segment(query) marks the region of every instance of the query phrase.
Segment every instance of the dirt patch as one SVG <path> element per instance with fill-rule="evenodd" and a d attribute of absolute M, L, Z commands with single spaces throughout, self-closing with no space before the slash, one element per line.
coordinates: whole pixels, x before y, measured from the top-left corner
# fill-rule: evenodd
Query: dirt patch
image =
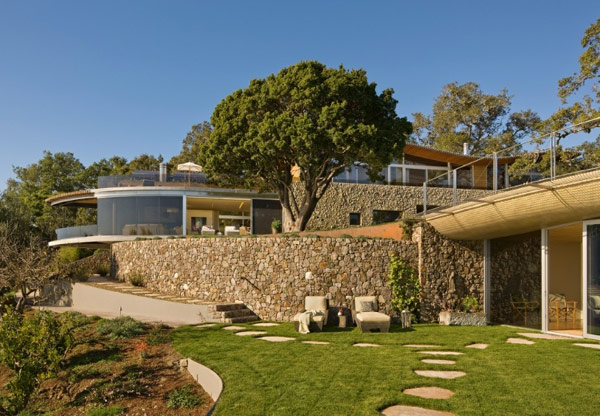
<path fill-rule="evenodd" d="M 96 322 L 92 321 L 75 330 L 76 345 L 67 358 L 63 370 L 54 377 L 44 381 L 30 402 L 30 409 L 40 413 L 46 412 L 63 415 L 85 415 L 90 409 L 101 406 L 119 405 L 124 407 L 126 415 L 164 416 L 169 415 L 189 415 L 193 416 L 206 415 L 213 403 L 209 395 L 199 386 L 188 372 L 179 366 L 179 360 L 183 358 L 172 347 L 169 337 L 170 328 L 146 326 L 146 332 L 142 335 L 126 339 L 110 340 L 99 336 L 96 331 Z M 171 392 L 189 386 L 192 393 L 200 398 L 202 404 L 192 409 L 168 409 L 167 404 L 167 396 Z M 0 367 L 0 394 L 10 378 L 10 370 Z"/>

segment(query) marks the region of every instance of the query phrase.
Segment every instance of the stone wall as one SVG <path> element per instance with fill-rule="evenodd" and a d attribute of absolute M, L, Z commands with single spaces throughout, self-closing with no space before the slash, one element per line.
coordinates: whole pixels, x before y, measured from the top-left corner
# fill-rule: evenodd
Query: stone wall
<path fill-rule="evenodd" d="M 327 295 L 330 299 L 330 312 L 339 307 L 350 308 L 353 296 L 366 295 L 378 295 L 381 312 L 393 315 L 390 306 L 391 289 L 387 284 L 389 268 L 389 253 L 395 253 L 416 267 L 417 257 L 417 246 L 414 242 L 379 239 L 287 237 L 242 237 L 238 238 L 197 238 L 138 241 L 117 243 L 112 245 L 113 275 L 124 281 L 132 272 L 144 276 L 146 286 L 160 292 L 210 301 L 232 302 L 238 300 L 243 302 L 262 319 L 288 321 L 298 312 L 302 310 L 305 295 Z"/>
<path fill-rule="evenodd" d="M 332 183 L 318 203 L 312 216 L 307 225 L 307 230 L 319 230 L 349 227 L 349 213 L 360 213 L 361 219 L 361 225 L 371 225 L 373 221 L 373 210 L 382 210 L 400 211 L 407 214 L 416 214 L 418 205 L 423 205 L 423 188 L 419 186 L 360 184 Z M 452 189 L 430 187 L 428 191 L 428 206 L 447 206 L 453 204 Z M 458 201 L 487 195 L 491 191 L 470 189 L 459 189 L 457 193 Z M 300 196 L 300 184 L 296 183 L 296 190 Z"/>
<path fill-rule="evenodd" d="M 439 312 L 445 307 L 459 307 L 464 297 L 473 296 L 478 299 L 479 303 L 483 308 L 484 296 L 484 241 L 467 241 L 449 240 L 440 234 L 431 226 L 425 224 L 415 229 L 413 239 L 419 243 L 418 252 L 419 275 L 424 297 L 421 303 L 421 319 L 425 321 L 437 321 Z"/>
<path fill-rule="evenodd" d="M 541 232 L 536 232 L 496 239 L 490 241 L 491 260 L 490 265 L 490 275 L 491 321 L 499 323 L 516 324 L 541 328 L 541 311 L 539 307 L 541 296 Z M 528 320 L 524 323 L 524 317 L 517 315 L 510 301 L 519 301 L 538 302 L 538 307 L 533 303 L 528 313 Z"/>

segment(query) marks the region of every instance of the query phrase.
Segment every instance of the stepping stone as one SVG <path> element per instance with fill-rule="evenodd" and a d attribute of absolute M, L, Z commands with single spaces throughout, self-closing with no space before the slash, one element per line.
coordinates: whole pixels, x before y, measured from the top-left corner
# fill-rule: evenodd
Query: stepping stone
<path fill-rule="evenodd" d="M 235 335 L 240 336 L 248 336 L 263 335 L 267 333 L 266 331 L 245 331 L 241 332 L 236 332 Z"/>
<path fill-rule="evenodd" d="M 291 337 L 277 336 L 267 336 L 265 337 L 261 337 L 257 339 L 259 339 L 271 342 L 281 342 L 292 341 L 296 339 Z"/>
<path fill-rule="evenodd" d="M 257 323 L 252 325 L 252 326 L 261 327 L 270 327 L 279 326 L 279 324 L 277 323 L 270 323 L 267 322 L 263 323 Z"/>
<path fill-rule="evenodd" d="M 449 379 L 453 379 L 465 376 L 467 373 L 460 371 L 447 371 L 425 370 L 415 370 L 414 372 L 418 375 L 426 377 L 435 378 Z"/>
<path fill-rule="evenodd" d="M 523 336 L 529 338 L 537 339 L 558 340 L 567 340 L 572 338 L 557 335 L 541 333 L 518 333 L 518 335 Z"/>
<path fill-rule="evenodd" d="M 395 405 L 387 408 L 382 411 L 382 415 L 387 416 L 454 416 L 454 414 L 447 412 L 434 410 L 410 406 L 399 405 Z"/>
<path fill-rule="evenodd" d="M 422 359 L 421 362 L 432 364 L 450 365 L 456 363 L 456 361 L 452 360 L 431 359 Z"/>
<path fill-rule="evenodd" d="M 405 394 L 423 398 L 428 399 L 447 399 L 453 396 L 454 392 L 450 390 L 442 388 L 436 387 L 420 387 L 418 388 L 414 388 L 406 389 L 402 392 Z"/>
<path fill-rule="evenodd" d="M 489 345 L 490 344 L 476 343 L 475 344 L 471 344 L 466 346 L 465 348 L 479 349 L 481 350 L 486 349 Z"/>
<path fill-rule="evenodd" d="M 357 343 L 352 345 L 355 347 L 378 347 L 381 345 L 369 343 Z"/>
<path fill-rule="evenodd" d="M 145 296 L 152 297 L 159 297 L 162 295 L 151 293 L 150 293 Z"/>
<path fill-rule="evenodd" d="M 196 303 L 202 303 L 202 301 L 200 300 L 195 299 L 191 300 L 187 300 L 187 303 L 195 304 Z"/>
<path fill-rule="evenodd" d="M 463 355 L 465 354 L 461 352 L 451 351 L 419 351 L 417 352 L 421 354 L 436 355 Z"/>
<path fill-rule="evenodd" d="M 535 344 L 535 342 L 521 338 L 508 338 L 506 342 L 512 344 L 517 344 L 530 345 Z"/>
<path fill-rule="evenodd" d="M 320 341 L 303 341 L 301 342 L 305 344 L 320 345 L 326 345 L 330 344 L 330 342 Z"/>
<path fill-rule="evenodd" d="M 237 326 L 233 325 L 231 326 L 227 326 L 222 328 L 222 329 L 227 330 L 234 331 L 247 329 L 245 327 Z"/>
<path fill-rule="evenodd" d="M 600 351 L 600 344 L 594 344 L 578 343 L 574 343 L 573 345 L 582 347 L 586 348 L 599 349 Z"/>
<path fill-rule="evenodd" d="M 415 348 L 439 348 L 443 347 L 441 345 L 425 344 L 405 344 L 404 347 Z"/>
<path fill-rule="evenodd" d="M 213 327 L 217 325 L 214 323 L 207 323 L 205 324 L 198 325 L 195 327 L 202 328 Z"/>

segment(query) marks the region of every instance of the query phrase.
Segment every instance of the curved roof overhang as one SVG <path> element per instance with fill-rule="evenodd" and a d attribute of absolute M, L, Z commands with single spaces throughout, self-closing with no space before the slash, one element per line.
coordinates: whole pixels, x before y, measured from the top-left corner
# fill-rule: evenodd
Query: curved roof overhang
<path fill-rule="evenodd" d="M 517 187 L 474 200 L 467 201 L 453 207 L 437 209 L 425 216 L 425 220 L 439 232 L 449 238 L 463 240 L 472 240 L 489 239 L 520 234 L 558 225 L 600 217 L 600 167 L 559 177 Z"/>
<path fill-rule="evenodd" d="M 95 208 L 97 204 L 97 200 L 93 190 L 82 190 L 71 192 L 53 195 L 45 200 L 46 203 L 51 206 L 58 206 L 65 205 L 83 207 Z"/>
<path fill-rule="evenodd" d="M 471 164 L 479 166 L 488 166 L 493 163 L 493 159 L 488 157 L 481 157 L 461 154 L 432 148 L 411 143 L 407 143 L 404 148 L 404 152 L 406 155 L 410 155 L 425 159 L 433 160 L 439 162 L 450 163 L 454 165 L 462 165 Z M 509 164 L 514 162 L 515 158 L 513 157 L 498 158 L 498 164 Z"/>

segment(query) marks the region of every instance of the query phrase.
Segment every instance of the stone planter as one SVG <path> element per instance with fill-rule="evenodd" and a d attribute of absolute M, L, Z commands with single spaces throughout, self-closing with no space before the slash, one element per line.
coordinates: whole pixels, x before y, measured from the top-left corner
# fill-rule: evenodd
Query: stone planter
<path fill-rule="evenodd" d="M 486 326 L 487 323 L 485 313 L 483 312 L 456 312 L 442 311 L 439 315 L 439 322 L 441 325 L 464 326 Z"/>

